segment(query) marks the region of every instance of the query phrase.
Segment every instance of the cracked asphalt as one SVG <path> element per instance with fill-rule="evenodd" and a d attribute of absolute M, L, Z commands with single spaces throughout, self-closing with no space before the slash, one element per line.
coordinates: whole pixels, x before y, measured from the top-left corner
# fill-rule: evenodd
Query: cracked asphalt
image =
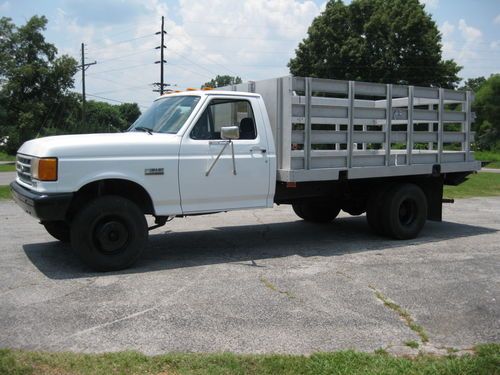
<path fill-rule="evenodd" d="M 421 338 L 396 311 L 384 305 L 375 290 L 405 310 L 430 338 L 425 347 L 466 349 L 478 343 L 500 342 L 500 198 L 463 199 L 445 207 L 443 223 L 428 222 L 418 240 L 394 241 L 372 235 L 363 217 L 340 216 L 333 224 L 320 225 L 301 222 L 288 206 L 178 219 L 150 233 L 150 245 L 134 268 L 120 272 L 102 274 L 90 272 L 73 255 L 70 248 L 52 239 L 36 221 L 24 213 L 11 201 L 0 201 L 0 347 L 55 351 L 99 352 L 125 350 L 136 350 L 149 354 L 171 352 L 306 353 L 353 348 L 364 351 L 386 348 L 403 350 L 407 341 L 423 342 Z"/>

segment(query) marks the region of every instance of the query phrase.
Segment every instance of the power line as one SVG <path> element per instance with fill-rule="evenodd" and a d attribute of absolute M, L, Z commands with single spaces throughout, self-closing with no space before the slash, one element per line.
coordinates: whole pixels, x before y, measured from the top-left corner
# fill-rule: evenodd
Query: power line
<path fill-rule="evenodd" d="M 278 38 L 256 37 L 245 36 L 225 35 L 195 35 L 189 34 L 190 37 L 197 38 L 215 38 L 223 40 L 226 39 L 241 39 L 254 40 L 275 41 L 280 41 L 297 42 L 297 39 Z M 183 35 L 169 33 L 171 34 L 168 35 L 175 36 L 181 36 Z"/>
<path fill-rule="evenodd" d="M 146 34 L 141 36 L 120 41 L 113 42 L 113 44 L 105 47 L 102 47 L 91 51 L 94 52 L 112 48 L 116 45 L 119 44 L 127 43 L 128 42 L 146 38 L 151 36 L 153 34 Z"/>
<path fill-rule="evenodd" d="M 205 79 L 208 78 L 212 78 L 212 76 L 211 74 L 209 75 L 197 72 L 193 70 L 188 69 L 183 66 L 176 64 L 170 64 L 173 68 L 182 70 L 199 76 Z"/>
<path fill-rule="evenodd" d="M 97 77 L 97 76 L 93 78 L 95 79 L 108 82 L 119 86 L 123 86 L 123 83 L 108 79 L 109 78 Z M 145 85 L 147 85 L 146 83 Z"/>
<path fill-rule="evenodd" d="M 101 59 L 100 62 L 101 63 L 117 60 L 127 57 L 138 55 L 142 54 L 146 52 L 150 52 L 154 50 L 151 48 L 146 48 L 148 49 L 144 49 L 131 53 L 127 54 L 109 58 L 105 59 Z"/>
<path fill-rule="evenodd" d="M 239 74 L 221 64 L 217 62 L 205 55 L 202 56 L 202 57 L 207 60 L 211 61 L 220 66 L 229 72 L 235 74 L 237 77 L 238 75 Z M 196 50 L 192 48 L 181 40 L 178 40 L 178 41 L 192 50 L 196 52 Z M 200 52 L 199 54 L 198 52 L 197 54 L 201 56 Z"/>
<path fill-rule="evenodd" d="M 112 93 L 117 92 L 121 92 L 127 90 L 135 89 L 136 90 L 138 89 L 151 90 L 147 87 L 144 86 L 149 86 L 151 85 L 146 85 L 142 84 L 144 85 L 139 85 L 122 87 L 118 89 L 109 90 L 105 91 L 102 91 L 94 93 L 94 95 L 99 95 Z"/>
<path fill-rule="evenodd" d="M 100 74 L 108 73 L 113 72 L 130 69 L 132 69 L 148 65 L 151 65 L 151 63 L 145 63 L 136 65 L 130 66 L 128 66 L 120 68 L 113 69 L 101 71 L 96 72 L 88 74 L 90 77 L 90 75 L 94 76 Z"/>
<path fill-rule="evenodd" d="M 126 102 L 101 96 L 92 94 L 88 93 L 90 94 L 86 94 L 89 96 L 105 100 L 122 104 L 126 104 L 131 102 Z M 146 108 L 147 108 L 147 106 L 136 103 L 139 107 Z"/>
<path fill-rule="evenodd" d="M 128 27 L 128 28 L 116 33 L 109 35 L 106 37 L 100 38 L 98 39 L 93 41 L 93 43 L 97 43 L 101 41 L 108 40 L 113 37 L 115 36 L 124 34 L 131 31 L 136 30 L 136 27 Z"/>
<path fill-rule="evenodd" d="M 201 65 L 186 57 L 182 54 L 174 50 L 169 50 L 172 52 L 173 52 L 180 57 L 185 60 L 192 63 L 193 65 L 197 66 L 202 69 L 209 72 L 211 74 L 218 74 L 213 71 L 209 69 L 208 69 Z"/>

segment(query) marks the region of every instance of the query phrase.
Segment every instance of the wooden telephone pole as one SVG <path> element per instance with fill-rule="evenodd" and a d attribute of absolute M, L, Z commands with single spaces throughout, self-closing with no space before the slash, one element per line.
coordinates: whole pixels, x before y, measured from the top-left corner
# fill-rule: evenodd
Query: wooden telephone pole
<path fill-rule="evenodd" d="M 81 65 L 78 67 L 81 69 L 82 73 L 82 126 L 85 126 L 86 95 L 85 86 L 85 73 L 86 69 L 90 66 L 98 63 L 95 61 L 91 63 L 85 63 L 85 47 L 84 43 L 81 43 Z"/>

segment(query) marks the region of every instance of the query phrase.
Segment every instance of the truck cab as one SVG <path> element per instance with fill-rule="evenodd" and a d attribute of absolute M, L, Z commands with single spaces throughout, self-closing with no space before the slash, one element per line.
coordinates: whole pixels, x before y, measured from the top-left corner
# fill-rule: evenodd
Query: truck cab
<path fill-rule="evenodd" d="M 168 94 L 158 98 L 146 112 L 139 117 L 126 133 L 55 136 L 28 141 L 19 149 L 17 159 L 17 179 L 11 186 L 13 197 L 26 212 L 40 220 L 50 234 L 61 241 L 70 242 L 82 259 L 93 268 L 107 270 L 125 268 L 135 260 L 144 244 L 148 228 L 143 214 L 153 215 L 158 226 L 174 217 L 250 208 L 272 207 L 276 174 L 276 152 L 265 106 L 259 94 L 237 93 L 201 90 Z M 102 212 L 105 206 L 109 212 Z"/>

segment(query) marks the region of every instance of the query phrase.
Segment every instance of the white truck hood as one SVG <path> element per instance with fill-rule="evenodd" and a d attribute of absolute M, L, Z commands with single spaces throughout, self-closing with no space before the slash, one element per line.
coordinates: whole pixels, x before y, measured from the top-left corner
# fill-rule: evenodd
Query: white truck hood
<path fill-rule="evenodd" d="M 83 157 L 120 157 L 165 155 L 168 149 L 167 145 L 179 145 L 181 139 L 178 135 L 157 133 L 149 134 L 145 132 L 127 132 L 125 133 L 112 133 L 69 135 L 54 136 L 35 139 L 25 142 L 18 151 L 18 153 L 32 156 L 43 157 L 56 157 L 60 158 Z"/>

